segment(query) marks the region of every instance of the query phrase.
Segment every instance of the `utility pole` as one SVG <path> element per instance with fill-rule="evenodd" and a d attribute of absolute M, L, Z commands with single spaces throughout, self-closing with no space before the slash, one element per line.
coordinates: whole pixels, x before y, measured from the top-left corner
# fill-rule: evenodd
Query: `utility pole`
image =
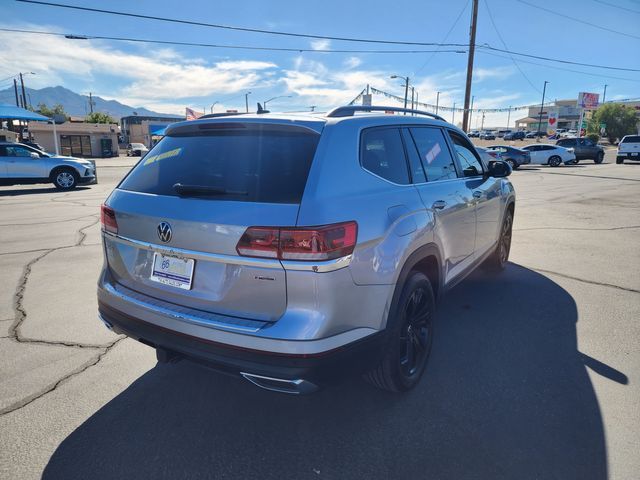
<path fill-rule="evenodd" d="M 248 96 L 253 92 L 247 92 L 245 95 L 246 112 L 247 113 L 249 113 L 248 100 Z"/>
<path fill-rule="evenodd" d="M 542 116 L 543 112 L 545 95 L 546 91 L 546 85 L 551 82 L 545 81 L 544 83 L 543 90 L 541 106 L 540 108 L 539 115 L 538 127 L 536 137 L 536 141 L 539 142 L 541 127 Z"/>
<path fill-rule="evenodd" d="M 464 110 L 463 119 L 462 130 L 467 132 L 470 124 L 470 115 L 469 106 L 471 94 L 472 78 L 473 67 L 475 48 L 476 29 L 477 25 L 478 4 L 478 0 L 473 0 L 471 24 L 470 29 L 470 34 L 468 58 L 466 83 L 465 90 Z"/>
<path fill-rule="evenodd" d="M 19 74 L 20 78 L 22 95 L 23 108 L 26 108 L 26 96 L 23 78 L 23 74 L 21 73 Z"/>
<path fill-rule="evenodd" d="M 456 104 L 454 101 L 453 105 L 452 114 L 452 124 L 455 125 L 455 114 Z"/>
<path fill-rule="evenodd" d="M 93 93 L 89 92 L 89 102 L 90 114 L 93 114 L 93 105 L 92 94 Z"/>
<path fill-rule="evenodd" d="M 485 113 L 484 110 L 482 113 L 481 130 L 482 132 L 484 128 Z"/>
<path fill-rule="evenodd" d="M 18 107 L 20 107 L 19 97 L 18 95 L 17 82 L 15 78 L 13 79 L 16 105 Z"/>
<path fill-rule="evenodd" d="M 438 90 L 437 95 L 436 104 L 435 113 L 436 114 L 438 114 L 439 106 L 439 99 L 440 93 Z"/>
<path fill-rule="evenodd" d="M 411 88 L 411 108 L 413 111 L 414 107 L 415 90 L 413 86 Z"/>
<path fill-rule="evenodd" d="M 605 84 L 604 86 L 604 90 L 603 95 L 602 103 L 605 103 L 606 97 L 607 86 L 609 85 Z"/>
<path fill-rule="evenodd" d="M 510 119 L 511 110 L 512 106 L 509 106 L 508 115 L 507 125 L 506 128 L 509 129 Z"/>

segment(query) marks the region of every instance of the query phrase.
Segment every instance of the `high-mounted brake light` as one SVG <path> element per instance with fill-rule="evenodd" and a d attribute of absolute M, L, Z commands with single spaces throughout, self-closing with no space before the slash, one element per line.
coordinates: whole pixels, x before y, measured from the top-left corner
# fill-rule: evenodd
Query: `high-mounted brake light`
<path fill-rule="evenodd" d="M 101 206 L 101 219 L 102 230 L 109 233 L 118 234 L 118 227 L 115 215 L 115 211 L 111 208 L 103 204 Z"/>
<path fill-rule="evenodd" d="M 335 259 L 349 255 L 353 252 L 356 243 L 357 233 L 357 222 L 346 222 L 318 227 L 291 228 L 287 227 L 249 227 L 238 242 L 236 249 L 239 255 L 268 258 L 277 258 L 283 260 L 318 261 Z"/>

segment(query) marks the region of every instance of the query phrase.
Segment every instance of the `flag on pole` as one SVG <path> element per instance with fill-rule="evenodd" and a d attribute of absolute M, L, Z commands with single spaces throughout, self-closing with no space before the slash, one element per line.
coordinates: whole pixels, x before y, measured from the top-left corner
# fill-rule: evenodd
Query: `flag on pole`
<path fill-rule="evenodd" d="M 186 120 L 195 120 L 199 118 L 204 114 L 200 113 L 190 108 L 186 107 Z"/>

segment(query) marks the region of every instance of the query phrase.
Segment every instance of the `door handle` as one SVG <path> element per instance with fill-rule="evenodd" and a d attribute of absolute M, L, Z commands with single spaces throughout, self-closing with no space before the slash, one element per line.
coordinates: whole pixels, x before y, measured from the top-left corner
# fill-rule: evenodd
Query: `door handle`
<path fill-rule="evenodd" d="M 473 193 L 473 197 L 477 199 L 481 198 L 483 195 L 484 194 L 480 191 L 474 191 Z"/>
<path fill-rule="evenodd" d="M 439 201 L 435 201 L 432 205 L 432 208 L 440 210 L 445 208 L 446 206 L 446 202 L 442 200 L 437 200 Z"/>

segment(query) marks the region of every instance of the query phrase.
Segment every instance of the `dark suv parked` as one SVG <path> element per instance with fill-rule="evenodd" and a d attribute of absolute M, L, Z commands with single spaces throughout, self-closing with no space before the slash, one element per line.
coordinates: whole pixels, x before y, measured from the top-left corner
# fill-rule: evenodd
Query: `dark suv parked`
<path fill-rule="evenodd" d="M 506 140 L 524 140 L 526 135 L 524 131 L 517 131 L 513 132 L 510 132 L 504 135 L 503 139 Z"/>
<path fill-rule="evenodd" d="M 602 163 L 604 156 L 604 148 L 588 138 L 564 138 L 557 141 L 556 145 L 568 148 L 573 148 L 576 156 L 576 163 L 580 160 L 589 159 L 593 159 L 596 164 Z"/>

